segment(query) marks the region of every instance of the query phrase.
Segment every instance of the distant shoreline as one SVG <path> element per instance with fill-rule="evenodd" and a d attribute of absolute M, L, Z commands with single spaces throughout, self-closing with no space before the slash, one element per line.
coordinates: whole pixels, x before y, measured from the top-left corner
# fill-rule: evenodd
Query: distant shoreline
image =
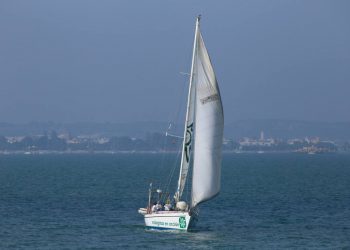
<path fill-rule="evenodd" d="M 47 151 L 43 150 L 43 151 L 0 151 L 0 155 L 68 155 L 70 154 L 75 155 L 79 155 L 79 154 L 83 155 L 104 154 L 114 155 L 121 154 L 178 154 L 178 151 L 86 151 L 82 150 L 72 151 Z M 259 155 L 266 154 L 291 154 L 306 155 L 309 153 L 290 151 L 268 151 L 264 152 L 254 151 L 239 151 L 241 152 L 233 151 L 223 151 L 222 154 L 255 154 Z M 349 152 L 345 152 L 341 151 L 342 152 L 331 152 L 315 153 L 316 155 L 320 155 L 327 154 L 327 155 L 334 154 L 350 154 Z M 310 156 L 315 154 L 309 154 Z"/>

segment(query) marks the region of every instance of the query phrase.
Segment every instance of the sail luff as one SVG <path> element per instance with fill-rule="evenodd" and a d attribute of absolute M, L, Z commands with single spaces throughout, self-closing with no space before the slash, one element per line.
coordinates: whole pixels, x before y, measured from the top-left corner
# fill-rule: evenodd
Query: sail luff
<path fill-rule="evenodd" d="M 188 96 L 187 101 L 186 116 L 183 141 L 181 161 L 180 168 L 178 184 L 177 190 L 175 194 L 175 201 L 179 201 L 182 195 L 185 185 L 189 168 L 190 162 L 192 143 L 193 126 L 194 114 L 194 94 L 195 94 L 193 82 L 194 64 L 196 50 L 198 29 L 199 27 L 200 16 L 198 16 L 196 20 L 195 32 L 192 57 L 190 77 Z"/>

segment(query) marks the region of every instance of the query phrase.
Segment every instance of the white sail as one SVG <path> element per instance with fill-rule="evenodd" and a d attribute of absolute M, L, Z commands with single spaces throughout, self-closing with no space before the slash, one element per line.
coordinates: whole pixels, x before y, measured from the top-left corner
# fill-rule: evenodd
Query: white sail
<path fill-rule="evenodd" d="M 223 111 L 220 93 L 213 68 L 199 29 L 197 29 L 197 39 L 195 49 L 193 80 L 193 84 L 195 87 L 195 133 L 194 140 L 193 163 L 192 192 L 192 202 L 191 206 L 194 207 L 198 204 L 212 198 L 219 193 L 220 189 L 221 161 L 222 156 L 221 154 L 223 135 L 223 130 L 224 120 Z"/>
<path fill-rule="evenodd" d="M 194 67 L 195 47 L 196 47 L 198 24 L 199 20 L 197 17 L 195 32 L 192 60 L 189 89 L 187 103 L 186 118 L 184 132 L 184 137 L 181 160 L 180 171 L 177 190 L 175 194 L 175 201 L 179 201 L 182 195 L 185 185 L 190 165 L 192 147 L 193 143 L 194 118 L 195 86 L 193 83 L 193 73 Z"/>

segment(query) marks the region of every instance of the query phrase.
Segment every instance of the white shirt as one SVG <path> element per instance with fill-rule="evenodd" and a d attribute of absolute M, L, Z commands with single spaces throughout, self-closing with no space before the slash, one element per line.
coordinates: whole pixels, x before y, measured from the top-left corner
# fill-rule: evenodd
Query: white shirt
<path fill-rule="evenodd" d="M 153 205 L 152 208 L 152 212 L 156 212 L 157 210 L 157 209 L 156 205 Z"/>

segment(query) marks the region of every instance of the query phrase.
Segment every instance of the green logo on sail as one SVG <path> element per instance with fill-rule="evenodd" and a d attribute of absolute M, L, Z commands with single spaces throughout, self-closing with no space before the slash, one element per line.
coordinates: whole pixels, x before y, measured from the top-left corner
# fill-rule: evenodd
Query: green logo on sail
<path fill-rule="evenodd" d="M 180 228 L 186 228 L 186 221 L 185 217 L 179 217 L 179 224 Z"/>
<path fill-rule="evenodd" d="M 187 126 L 186 133 L 184 149 L 185 150 L 186 162 L 188 163 L 190 158 L 191 144 L 192 140 L 193 124 L 192 122 L 191 124 Z"/>

